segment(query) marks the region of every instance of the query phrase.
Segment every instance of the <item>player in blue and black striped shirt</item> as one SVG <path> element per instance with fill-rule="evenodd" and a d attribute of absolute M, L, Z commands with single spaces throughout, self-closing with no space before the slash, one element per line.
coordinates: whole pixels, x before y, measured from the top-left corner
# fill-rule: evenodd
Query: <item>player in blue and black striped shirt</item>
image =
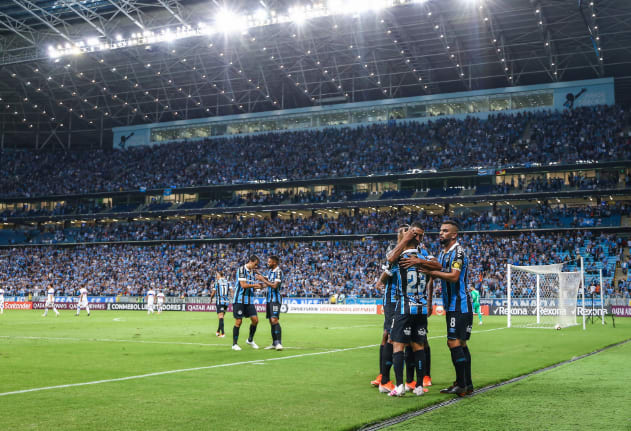
<path fill-rule="evenodd" d="M 218 328 L 216 332 L 216 336 L 221 338 L 225 337 L 224 326 L 224 317 L 229 305 L 229 295 L 230 289 L 228 280 L 224 277 L 220 271 L 216 271 L 216 278 L 213 290 L 210 297 L 211 302 L 214 296 L 216 299 L 216 310 L 219 322 Z"/>
<path fill-rule="evenodd" d="M 238 268 L 236 274 L 235 289 L 235 293 L 233 305 L 233 315 L 235 319 L 235 325 L 233 329 L 233 350 L 241 350 L 237 343 L 238 343 L 239 332 L 243 317 L 251 319 L 251 324 L 249 330 L 249 336 L 246 342 L 254 349 L 258 349 L 258 345 L 252 340 L 256 331 L 258 321 L 258 315 L 255 307 L 254 294 L 254 289 L 260 289 L 265 287 L 263 284 L 257 281 L 255 272 L 258 267 L 260 260 L 256 255 L 252 255 L 246 264 Z"/>
<path fill-rule="evenodd" d="M 418 223 L 413 223 L 395 248 L 388 256 L 389 262 L 395 264 L 392 269 L 392 279 L 396 282 L 397 300 L 396 305 L 392 318 L 390 336 L 393 343 L 393 361 L 396 379 L 396 386 L 388 395 L 393 396 L 402 396 L 408 390 L 412 390 L 417 395 L 423 395 L 424 389 L 422 384 L 424 376 L 425 356 L 424 348 L 426 343 L 428 309 L 431 305 L 428 300 L 431 296 L 431 290 L 427 293 L 427 287 L 431 286 L 431 280 L 419 268 L 426 272 L 430 268 L 439 268 L 440 266 L 429 254 L 424 248 L 420 247 L 424 232 L 422 226 Z M 403 369 L 406 353 L 408 361 L 408 376 L 404 387 Z M 413 382 L 414 370 L 418 376 L 417 382 Z"/>
<path fill-rule="evenodd" d="M 282 299 L 280 290 L 282 286 L 283 278 L 283 273 L 279 266 L 279 257 L 274 255 L 269 257 L 267 263 L 269 270 L 266 277 L 261 274 L 257 274 L 256 279 L 267 286 L 266 299 L 266 317 L 269 321 L 271 326 L 271 333 L 273 342 L 271 346 L 266 347 L 265 349 L 283 350 L 283 347 L 281 342 L 282 336 L 281 328 L 279 323 L 280 311 L 282 303 Z"/>
<path fill-rule="evenodd" d="M 444 221 L 440 228 L 439 240 L 443 249 L 438 257 L 443 270 L 430 272 L 431 276 L 441 280 L 443 304 L 446 312 L 447 326 L 447 343 L 451 353 L 452 360 L 456 373 L 456 380 L 454 384 L 440 392 L 463 396 L 473 393 L 473 388 L 471 372 L 471 356 L 467 344 L 471 334 L 473 318 L 472 305 L 467 283 L 469 261 L 464 249 L 458 242 L 459 225 L 456 221 Z"/>
<path fill-rule="evenodd" d="M 394 387 L 390 380 L 390 372 L 393 362 L 393 346 L 390 337 L 390 331 L 393 315 L 397 300 L 396 282 L 392 277 L 393 273 L 392 271 L 394 263 L 386 261 L 386 264 L 382 267 L 384 271 L 381 275 L 377 283 L 378 287 L 383 287 L 384 294 L 383 299 L 384 324 L 383 329 L 382 338 L 379 350 L 379 374 L 375 380 L 371 381 L 371 385 L 378 387 L 380 392 L 385 393 L 389 393 Z M 386 251 L 386 258 L 393 251 L 398 243 L 402 241 L 404 233 L 409 229 L 409 224 L 399 228 L 397 232 L 397 244 L 390 244 Z"/>

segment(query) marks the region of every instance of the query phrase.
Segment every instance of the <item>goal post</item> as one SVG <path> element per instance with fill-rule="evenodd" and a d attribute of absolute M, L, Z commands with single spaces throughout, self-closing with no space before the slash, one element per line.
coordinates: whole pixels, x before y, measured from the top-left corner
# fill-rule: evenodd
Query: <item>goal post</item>
<path fill-rule="evenodd" d="M 566 327 L 578 324 L 577 302 L 579 291 L 583 281 L 583 271 L 562 271 L 563 264 L 520 266 L 507 264 L 507 304 L 506 308 L 507 320 L 507 327 L 532 327 L 549 328 L 557 326 Z"/>

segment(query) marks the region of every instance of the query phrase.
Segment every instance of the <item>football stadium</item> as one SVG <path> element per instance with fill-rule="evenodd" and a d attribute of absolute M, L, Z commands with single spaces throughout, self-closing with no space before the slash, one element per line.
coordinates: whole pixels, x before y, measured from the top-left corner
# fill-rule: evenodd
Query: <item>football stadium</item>
<path fill-rule="evenodd" d="M 630 0 L 2 0 L 0 14 L 0 430 L 408 430 L 417 429 L 550 430 L 631 430 L 628 384 L 631 379 L 631 8 Z"/>

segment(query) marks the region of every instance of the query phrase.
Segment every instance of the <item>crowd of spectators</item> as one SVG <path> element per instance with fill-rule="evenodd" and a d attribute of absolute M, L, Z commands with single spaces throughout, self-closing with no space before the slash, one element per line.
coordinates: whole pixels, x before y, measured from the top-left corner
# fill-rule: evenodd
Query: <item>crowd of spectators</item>
<path fill-rule="evenodd" d="M 440 169 L 507 166 L 513 164 L 526 165 L 534 163 L 571 162 L 586 160 L 631 160 L 631 141 L 623 132 L 628 123 L 629 112 L 618 106 L 593 106 L 561 112 L 543 111 L 528 113 L 490 115 L 486 120 L 470 117 L 463 120 L 441 119 L 425 123 L 398 121 L 394 124 L 325 129 L 313 131 L 274 133 L 190 142 L 180 142 L 149 147 L 81 152 L 45 152 L 5 151 L 0 154 L 4 172 L 0 180 L 0 196 L 29 196 L 193 186 L 347 176 L 400 172 L 416 169 Z"/>
<path fill-rule="evenodd" d="M 431 214 L 426 211 L 407 211 L 403 209 L 388 211 L 359 212 L 353 215 L 335 214 L 331 217 L 319 213 L 309 217 L 276 218 L 272 219 L 255 216 L 228 215 L 209 218 L 121 222 L 90 224 L 77 228 L 65 228 L 61 225 L 48 225 L 40 230 L 26 231 L 26 243 L 50 243 L 167 240 L 204 239 L 213 238 L 256 237 L 366 234 L 389 233 L 395 231 L 397 227 L 416 221 L 422 222 L 428 231 L 436 231 L 443 220 L 450 217 L 440 214 Z M 457 208 L 456 215 L 464 230 L 478 231 L 483 230 L 499 230 L 532 229 L 556 227 L 595 227 L 620 224 L 621 218 L 616 216 L 631 216 L 631 203 L 619 202 L 615 204 L 575 207 L 538 205 L 529 207 L 498 205 L 484 209 L 479 208 L 471 209 Z"/>
<path fill-rule="evenodd" d="M 198 244 L 137 246 L 127 244 L 57 248 L 47 246 L 12 249 L 0 259 L 0 283 L 8 296 L 17 295 L 41 294 L 51 283 L 59 295 L 76 295 L 80 287 L 86 287 L 91 295 L 142 295 L 154 284 L 156 288 L 163 289 L 168 296 L 208 296 L 217 270 L 224 272 L 233 283 L 236 269 L 250 254 L 257 254 L 264 264 L 266 256 L 279 254 L 284 277 L 283 296 L 304 296 L 326 297 L 343 292 L 348 297 L 378 297 L 382 294 L 375 286 L 385 260 L 388 241 L 367 238 L 354 241 L 322 241 L 302 242 L 294 241 Z M 575 267 L 578 254 L 586 255 L 586 266 L 591 267 L 603 266 L 605 280 L 612 280 L 610 257 L 620 257 L 627 243 L 622 238 L 588 231 L 573 231 L 553 234 L 527 233 L 510 236 L 499 236 L 481 233 L 475 234 L 463 234 L 460 240 L 469 257 L 469 285 L 479 289 L 483 298 L 503 297 L 506 291 L 505 264 L 528 265 L 564 262 Z M 629 283 L 614 286 L 608 281 L 604 287 L 610 296 L 630 298 L 631 294 Z M 439 247 L 436 236 L 425 238 L 425 243 L 431 254 L 438 255 Z"/>
<path fill-rule="evenodd" d="M 331 242 L 301 243 L 288 241 L 275 243 L 246 243 L 235 245 L 222 244 L 145 246 L 139 247 L 127 245 L 62 248 L 47 247 L 14 249 L 5 259 L 0 259 L 0 281 L 8 295 L 24 295 L 41 292 L 51 283 L 59 294 L 74 295 L 80 287 L 86 286 L 92 295 L 143 295 L 152 283 L 169 296 L 208 296 L 217 270 L 222 271 L 233 281 L 236 268 L 245 262 L 250 254 L 259 254 L 264 264 L 266 256 L 277 253 L 281 258 L 281 266 L 285 275 L 283 293 L 287 296 L 327 296 L 343 291 L 366 297 L 380 295 L 374 285 L 383 260 L 384 245 L 381 241 Z"/>
<path fill-rule="evenodd" d="M 487 298 L 502 297 L 506 296 L 506 264 L 521 265 L 542 265 L 562 262 L 568 264 L 563 270 L 577 270 L 579 265 L 577 258 L 582 254 L 585 258 L 585 268 L 603 268 L 603 277 L 606 281 L 604 288 L 610 297 L 631 297 L 631 289 L 623 284 L 615 287 L 611 282 L 616 268 L 610 264 L 610 257 L 616 257 L 620 259 L 627 240 L 613 235 L 598 234 L 587 231 L 572 231 L 547 234 L 526 233 L 510 237 L 500 237 L 483 234 L 465 235 L 461 242 L 467 251 L 475 259 L 470 259 L 470 282 L 480 290 L 481 296 Z M 532 296 L 533 291 L 515 292 L 515 295 Z"/>

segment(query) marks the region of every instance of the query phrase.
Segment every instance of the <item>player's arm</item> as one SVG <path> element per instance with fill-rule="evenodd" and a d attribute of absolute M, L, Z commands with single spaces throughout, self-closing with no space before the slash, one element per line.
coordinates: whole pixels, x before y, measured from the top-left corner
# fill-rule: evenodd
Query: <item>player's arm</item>
<path fill-rule="evenodd" d="M 264 276 L 260 274 L 256 274 L 255 278 L 259 281 L 265 285 L 261 287 L 267 287 L 265 286 L 277 289 L 280 285 L 280 280 L 271 281 L 267 278 Z"/>
<path fill-rule="evenodd" d="M 385 271 L 381 274 L 381 275 L 378 281 L 378 284 L 380 284 L 383 286 L 388 282 L 391 276 L 391 274 Z"/>
<path fill-rule="evenodd" d="M 400 266 L 406 269 L 412 266 L 419 268 L 423 272 L 435 271 L 439 271 L 443 268 L 436 258 L 426 259 L 416 256 L 412 256 L 400 260 Z"/>
<path fill-rule="evenodd" d="M 375 287 L 380 290 L 384 290 L 385 286 L 385 285 L 389 280 L 391 275 L 388 271 L 384 271 L 377 280 Z"/>
<path fill-rule="evenodd" d="M 449 272 L 442 271 L 436 270 L 429 271 L 429 275 L 433 278 L 437 278 L 449 282 L 455 282 L 459 279 L 461 271 L 464 261 L 464 252 L 461 248 L 457 252 L 455 257 L 452 262 L 451 267 Z"/>
<path fill-rule="evenodd" d="M 239 283 L 241 288 L 248 289 L 258 289 L 264 287 L 259 283 L 253 284 L 249 283 L 247 279 L 246 279 L 241 280 L 240 278 Z"/>
<path fill-rule="evenodd" d="M 210 300 L 211 302 L 214 297 L 217 289 L 215 288 L 217 287 L 213 288 L 213 289 L 210 296 Z"/>
<path fill-rule="evenodd" d="M 245 289 L 260 289 L 265 288 L 265 285 L 261 283 L 251 283 L 247 280 L 240 280 L 240 286 Z"/>
<path fill-rule="evenodd" d="M 429 274 L 431 277 L 436 278 L 447 281 L 448 282 L 456 282 L 460 276 L 460 270 L 452 267 L 450 271 L 451 272 L 437 271 L 430 271 Z"/>
<path fill-rule="evenodd" d="M 248 278 L 241 275 L 240 271 L 239 269 L 238 278 L 239 284 L 241 288 L 246 289 L 259 289 L 265 287 L 259 283 L 250 283 L 251 280 L 248 280 Z"/>
<path fill-rule="evenodd" d="M 428 317 L 432 315 L 433 307 L 433 302 L 434 282 L 434 278 L 430 276 L 427 284 L 428 288 L 427 307 L 427 315 Z"/>
<path fill-rule="evenodd" d="M 390 251 L 387 256 L 387 261 L 390 263 L 395 263 L 406 248 L 406 247 L 410 240 L 412 240 L 416 235 L 415 231 L 411 230 L 407 230 L 403 235 L 402 239 L 397 244 L 394 249 Z"/>

